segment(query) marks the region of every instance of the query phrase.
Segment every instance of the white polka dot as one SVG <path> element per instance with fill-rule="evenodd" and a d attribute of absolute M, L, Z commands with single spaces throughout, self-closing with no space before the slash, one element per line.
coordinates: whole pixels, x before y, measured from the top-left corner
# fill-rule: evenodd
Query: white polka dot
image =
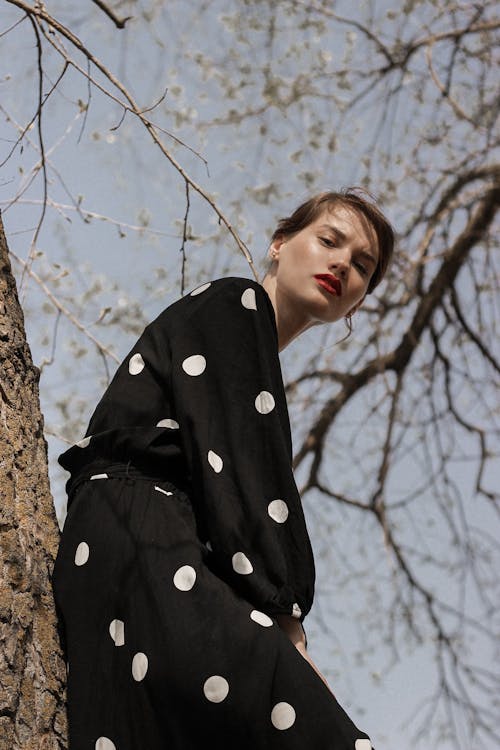
<path fill-rule="evenodd" d="M 211 286 L 211 282 L 208 282 L 194 289 L 190 294 L 190 296 L 195 296 L 205 291 Z"/>
<path fill-rule="evenodd" d="M 167 418 L 159 421 L 156 426 L 159 427 L 167 428 L 172 429 L 179 429 L 179 423 L 173 419 Z"/>
<path fill-rule="evenodd" d="M 244 308 L 250 309 L 257 310 L 256 297 L 254 288 L 247 288 L 243 293 L 241 297 L 241 302 Z"/>
<path fill-rule="evenodd" d="M 269 503 L 268 508 L 268 513 L 270 517 L 278 523 L 283 523 L 287 520 L 289 512 L 287 504 L 281 499 L 277 499 Z"/>
<path fill-rule="evenodd" d="M 120 646 L 124 645 L 125 641 L 124 632 L 124 622 L 117 619 L 111 621 L 109 627 L 109 631 L 110 635 L 116 646 Z"/>
<path fill-rule="evenodd" d="M 79 441 L 75 443 L 75 445 L 81 448 L 84 448 L 88 446 L 90 442 L 91 438 L 91 436 L 88 436 Z"/>
<path fill-rule="evenodd" d="M 132 674 L 135 681 L 139 682 L 143 680 L 147 672 L 148 668 L 148 658 L 143 652 L 139 652 L 134 655 L 132 663 Z"/>
<path fill-rule="evenodd" d="M 189 357 L 184 360 L 182 364 L 182 368 L 188 375 L 193 376 L 197 376 L 203 373 L 206 367 L 206 359 L 201 355 L 197 354 Z"/>
<path fill-rule="evenodd" d="M 271 713 L 271 722 L 276 729 L 283 730 L 289 729 L 294 724 L 296 716 L 294 708 L 288 702 L 280 702 L 275 705 Z"/>
<path fill-rule="evenodd" d="M 297 603 L 294 603 L 292 607 L 292 617 L 299 619 L 301 617 L 302 613 L 301 609 Z"/>
<path fill-rule="evenodd" d="M 250 561 L 247 557 L 243 552 L 238 552 L 233 555 L 232 560 L 232 566 L 235 572 L 239 574 L 246 575 L 253 573 L 253 567 Z"/>
<path fill-rule="evenodd" d="M 223 466 L 223 461 L 221 457 L 213 451 L 211 449 L 208 453 L 208 461 L 213 470 L 217 473 L 221 473 Z"/>
<path fill-rule="evenodd" d="M 102 736 L 95 742 L 95 750 L 116 750 L 115 744 L 107 737 Z"/>
<path fill-rule="evenodd" d="M 129 372 L 132 375 L 136 375 L 142 372 L 145 366 L 145 364 L 142 356 L 140 353 L 136 353 L 130 358 L 128 366 Z"/>
<path fill-rule="evenodd" d="M 196 580 L 196 571 L 192 566 L 186 565 L 179 568 L 174 575 L 173 580 L 175 587 L 181 591 L 188 591 L 192 589 Z"/>
<path fill-rule="evenodd" d="M 257 610 L 253 610 L 250 615 L 250 618 L 255 622 L 265 627 L 269 627 L 273 625 L 272 619 L 264 613 Z"/>
<path fill-rule="evenodd" d="M 215 675 L 208 678 L 203 685 L 203 691 L 206 698 L 211 702 L 216 703 L 220 703 L 227 697 L 229 690 L 229 685 L 226 679 L 218 675 Z"/>
<path fill-rule="evenodd" d="M 91 480 L 108 479 L 109 477 L 107 473 L 103 473 L 99 474 L 96 474 L 91 476 L 90 478 Z"/>
<path fill-rule="evenodd" d="M 211 543 L 210 540 L 208 540 L 205 545 L 206 547 L 209 551 L 213 551 L 213 548 Z"/>
<path fill-rule="evenodd" d="M 370 740 L 366 739 L 357 739 L 355 743 L 355 750 L 372 750 L 372 746 Z"/>
<path fill-rule="evenodd" d="M 275 402 L 274 398 L 270 392 L 266 391 L 261 391 L 258 395 L 255 400 L 255 407 L 258 412 L 262 414 L 268 414 L 273 410 L 275 406 Z"/>
<path fill-rule="evenodd" d="M 77 566 L 81 566 L 85 564 L 88 560 L 89 556 L 89 545 L 85 542 L 80 542 L 76 550 L 75 557 L 74 561 Z"/>

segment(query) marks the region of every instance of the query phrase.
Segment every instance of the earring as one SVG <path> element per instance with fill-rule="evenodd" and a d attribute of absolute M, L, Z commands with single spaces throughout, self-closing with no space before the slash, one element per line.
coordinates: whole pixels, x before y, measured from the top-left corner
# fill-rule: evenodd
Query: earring
<path fill-rule="evenodd" d="M 348 312 L 344 317 L 344 321 L 347 329 L 347 333 L 345 338 L 348 338 L 351 334 L 353 330 L 352 319 L 354 312 Z"/>

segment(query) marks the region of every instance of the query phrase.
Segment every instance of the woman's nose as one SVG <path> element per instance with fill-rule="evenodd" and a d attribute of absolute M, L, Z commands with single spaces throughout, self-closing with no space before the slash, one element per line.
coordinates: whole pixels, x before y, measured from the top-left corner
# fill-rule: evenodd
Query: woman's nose
<path fill-rule="evenodd" d="M 338 276 L 342 278 L 346 277 L 348 272 L 349 266 L 345 258 L 341 258 L 337 257 L 337 258 L 331 260 L 329 266 L 333 273 Z"/>

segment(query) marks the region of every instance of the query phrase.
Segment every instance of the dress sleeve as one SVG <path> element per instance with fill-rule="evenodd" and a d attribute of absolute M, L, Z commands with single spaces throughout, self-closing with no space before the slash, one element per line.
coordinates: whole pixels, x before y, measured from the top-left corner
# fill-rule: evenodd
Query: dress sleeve
<path fill-rule="evenodd" d="M 182 324 L 178 325 L 172 348 L 172 393 L 195 503 L 219 573 L 247 600 L 268 615 L 287 614 L 302 620 L 311 608 L 314 588 L 314 563 L 300 498 L 292 471 L 292 449 L 288 414 L 279 361 L 277 335 L 272 304 L 260 284 L 244 279 L 225 279 L 203 287 L 183 308 Z"/>

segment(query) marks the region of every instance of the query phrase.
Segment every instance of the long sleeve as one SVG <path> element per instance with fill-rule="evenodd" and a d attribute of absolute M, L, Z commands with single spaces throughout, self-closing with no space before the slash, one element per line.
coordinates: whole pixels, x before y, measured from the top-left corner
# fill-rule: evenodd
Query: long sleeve
<path fill-rule="evenodd" d="M 184 298 L 180 316 L 176 317 L 169 335 L 171 364 L 171 394 L 197 510 L 219 571 L 250 602 L 269 615 L 287 614 L 302 620 L 311 607 L 314 587 L 314 562 L 299 495 L 292 471 L 290 426 L 278 354 L 277 334 L 271 302 L 261 286 L 250 280 L 231 278 L 205 285 Z"/>

